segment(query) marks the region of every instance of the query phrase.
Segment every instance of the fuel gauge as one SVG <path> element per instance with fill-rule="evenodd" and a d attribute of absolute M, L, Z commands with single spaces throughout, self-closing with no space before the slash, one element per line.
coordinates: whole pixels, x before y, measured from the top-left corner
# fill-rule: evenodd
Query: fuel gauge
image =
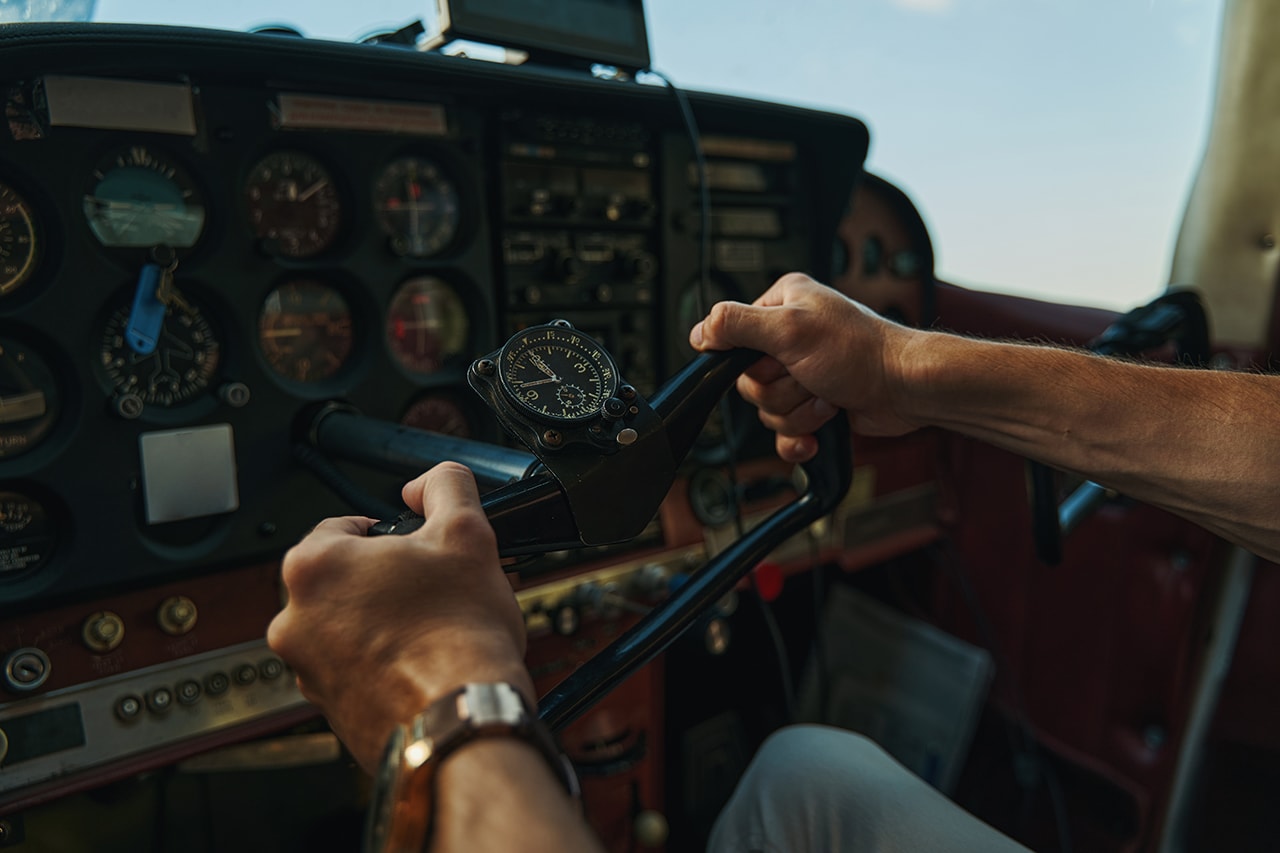
<path fill-rule="evenodd" d="M 30 349 L 8 338 L 0 337 L 0 459 L 12 458 L 33 449 L 46 437 L 56 422 L 59 410 L 59 398 L 53 373 L 43 359 Z"/>

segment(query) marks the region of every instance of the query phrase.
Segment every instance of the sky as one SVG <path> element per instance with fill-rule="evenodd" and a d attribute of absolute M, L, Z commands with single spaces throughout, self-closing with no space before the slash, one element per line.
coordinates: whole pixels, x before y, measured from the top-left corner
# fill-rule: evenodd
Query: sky
<path fill-rule="evenodd" d="M 1071 303 L 1123 309 L 1146 301 L 1165 289 L 1178 223 L 1206 140 L 1223 0 L 790 0 L 645 0 L 653 65 L 684 88 L 732 93 L 859 116 L 872 131 L 867 168 L 901 187 L 921 209 L 934 241 L 941 278 L 959 284 Z M 373 4 L 312 0 L 220 0 L 216 4 L 169 0 L 98 0 L 94 20 L 161 22 L 242 29 L 267 23 L 291 23 L 309 36 L 347 40 L 426 16 L 429 0 L 381 0 Z"/>

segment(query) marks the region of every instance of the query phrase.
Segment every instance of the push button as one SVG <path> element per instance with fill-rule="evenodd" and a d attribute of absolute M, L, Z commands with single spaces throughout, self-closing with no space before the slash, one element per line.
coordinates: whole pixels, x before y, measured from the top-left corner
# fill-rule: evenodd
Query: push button
<path fill-rule="evenodd" d="M 218 696 L 223 694 L 229 689 L 230 683 L 228 676 L 224 673 L 219 671 L 211 674 L 205 678 L 204 683 L 205 691 L 211 696 Z"/>
<path fill-rule="evenodd" d="M 194 680 L 188 679 L 179 683 L 176 688 L 176 693 L 179 703 L 183 705 L 192 705 L 199 701 L 203 692 L 200 683 Z"/>
<path fill-rule="evenodd" d="M 243 687 L 251 685 L 257 680 L 258 674 L 257 669 L 251 664 L 243 664 L 235 669 L 234 674 L 234 679 L 236 684 Z"/>
<path fill-rule="evenodd" d="M 116 702 L 114 708 L 114 712 L 117 718 L 125 722 L 131 721 L 137 718 L 141 712 L 143 707 L 142 702 L 137 696 L 131 695 L 126 695 L 119 698 Z"/>
<path fill-rule="evenodd" d="M 169 688 L 164 687 L 153 690 L 147 694 L 146 701 L 148 709 L 154 714 L 165 714 L 171 709 L 174 697 L 172 692 Z"/>

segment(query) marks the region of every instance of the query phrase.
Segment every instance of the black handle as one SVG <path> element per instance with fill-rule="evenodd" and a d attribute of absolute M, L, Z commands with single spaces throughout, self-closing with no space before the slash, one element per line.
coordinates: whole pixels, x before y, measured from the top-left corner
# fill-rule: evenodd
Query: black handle
<path fill-rule="evenodd" d="M 852 478 L 852 456 L 848 422 L 842 411 L 818 431 L 819 453 L 803 466 L 808 480 L 806 491 L 793 502 L 781 508 L 706 564 L 628 631 L 581 666 L 540 700 L 540 717 L 554 730 L 559 730 L 581 716 L 591 705 L 667 648 L 705 610 L 730 591 L 743 576 L 785 540 L 805 529 L 808 525 L 834 510 L 847 492 Z"/>

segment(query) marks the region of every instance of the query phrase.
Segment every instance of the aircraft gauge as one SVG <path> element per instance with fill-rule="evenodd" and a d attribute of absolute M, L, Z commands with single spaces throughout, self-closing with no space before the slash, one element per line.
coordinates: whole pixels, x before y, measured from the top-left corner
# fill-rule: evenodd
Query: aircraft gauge
<path fill-rule="evenodd" d="M 273 371 L 286 380 L 303 383 L 319 382 L 332 376 L 348 361 L 352 348 L 353 338 L 351 310 L 346 300 L 336 288 L 322 282 L 304 279 L 289 282 L 275 289 L 266 297 L 259 315 L 259 342 L 262 352 Z"/>
<path fill-rule="evenodd" d="M 56 422 L 60 408 L 59 395 L 52 371 L 40 356 L 24 345 L 7 338 L 0 337 L 0 459 L 12 458 L 33 449 L 46 437 Z"/>
<path fill-rule="evenodd" d="M 190 177 L 175 161 L 149 147 L 134 145 L 110 155 L 102 161 L 92 174 L 93 182 L 83 201 L 83 211 L 91 231 L 105 247 L 148 248 L 162 245 L 177 248 L 189 248 L 198 241 L 205 223 L 205 208 L 198 189 Z"/>
<path fill-rule="evenodd" d="M 29 279 L 35 268 L 38 255 L 37 229 L 33 212 L 29 204 L 15 190 L 4 184 L 0 184 L 0 296 L 5 296 L 15 291 Z"/>
<path fill-rule="evenodd" d="M 373 190 L 376 221 L 389 238 L 390 248 L 398 255 L 416 258 L 428 257 L 439 253 L 451 243 L 458 230 L 460 215 L 459 193 L 456 187 L 433 162 L 422 157 L 408 156 L 393 160 L 376 180 Z"/>
<path fill-rule="evenodd" d="M 103 330 L 99 353 L 100 365 L 109 385 L 117 397 L 117 407 L 128 418 L 140 413 L 140 404 L 168 408 L 190 402 L 207 390 L 212 382 L 220 361 L 220 344 L 203 310 L 188 297 L 181 304 L 166 305 L 161 331 L 153 351 L 143 355 L 130 346 L 127 336 L 131 307 L 126 301 L 110 315 Z M 121 398 L 131 401 L 120 407 Z"/>
<path fill-rule="evenodd" d="M 419 276 L 404 283 L 394 296 L 388 309 L 386 325 L 387 343 L 393 355 L 403 368 L 412 372 L 426 374 L 440 370 L 448 359 L 461 353 L 467 346 L 470 335 L 470 324 L 465 306 L 455 290 L 442 280 L 432 276 Z"/>
<path fill-rule="evenodd" d="M 244 191 L 250 223 L 254 233 L 268 253 L 295 259 L 309 258 L 323 252 L 333 244 L 342 221 L 342 205 L 332 175 L 315 157 L 298 151 L 279 151 L 267 155 L 256 163 L 249 172 Z"/>

